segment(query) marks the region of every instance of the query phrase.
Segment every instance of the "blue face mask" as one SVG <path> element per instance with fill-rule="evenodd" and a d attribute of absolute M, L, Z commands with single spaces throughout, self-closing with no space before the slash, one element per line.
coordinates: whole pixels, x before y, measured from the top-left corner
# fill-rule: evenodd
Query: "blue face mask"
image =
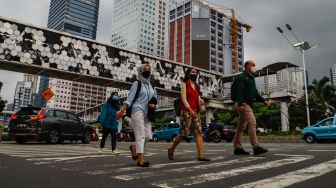
<path fill-rule="evenodd" d="M 118 100 L 120 98 L 117 96 L 113 96 L 112 99 L 114 100 Z"/>

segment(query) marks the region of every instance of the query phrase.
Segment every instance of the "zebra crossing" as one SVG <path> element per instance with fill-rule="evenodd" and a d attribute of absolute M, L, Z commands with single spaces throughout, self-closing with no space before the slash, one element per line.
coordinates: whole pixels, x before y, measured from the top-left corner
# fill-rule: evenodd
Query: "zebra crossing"
<path fill-rule="evenodd" d="M 292 167 L 284 173 L 267 174 L 267 177 L 263 176 L 257 179 L 248 179 L 230 186 L 236 188 L 265 187 L 286 187 L 302 183 L 315 178 L 320 177 L 326 174 L 336 172 L 336 160 L 335 156 L 329 158 L 324 161 L 310 162 L 317 156 L 311 155 L 301 155 L 273 152 L 266 156 L 235 156 L 223 149 L 210 149 L 205 151 L 211 159 L 211 162 L 200 162 L 195 159 L 195 151 L 181 149 L 175 154 L 180 156 L 174 161 L 167 161 L 166 150 L 151 148 L 147 157 L 153 164 L 148 168 L 142 168 L 135 166 L 134 162 L 130 159 L 130 154 L 126 146 L 120 146 L 121 150 L 121 155 L 112 157 L 111 151 L 106 149 L 101 156 L 97 152 L 97 147 L 82 145 L 30 145 L 14 145 L 0 145 L 0 154 L 23 158 L 37 166 L 47 166 L 51 164 L 57 167 L 57 164 L 64 171 L 79 173 L 89 176 L 106 176 L 111 181 L 122 181 L 125 185 L 140 181 L 145 182 L 147 186 L 166 188 L 189 187 L 207 187 L 217 183 L 230 182 L 232 178 L 239 177 L 256 173 L 264 173 L 276 169 Z M 100 162 L 88 165 L 81 165 L 91 159 L 98 159 L 101 158 L 106 159 Z M 156 162 L 148 157 L 155 157 L 160 162 Z M 111 163 L 111 161 L 119 159 L 118 163 Z M 73 166 L 66 166 L 71 163 Z"/>

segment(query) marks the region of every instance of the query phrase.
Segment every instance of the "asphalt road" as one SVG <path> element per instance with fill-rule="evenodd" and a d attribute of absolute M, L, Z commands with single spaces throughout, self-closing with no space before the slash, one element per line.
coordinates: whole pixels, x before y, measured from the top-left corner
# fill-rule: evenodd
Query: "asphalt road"
<path fill-rule="evenodd" d="M 171 143 L 162 142 L 156 143 L 147 143 L 146 148 L 146 160 L 150 160 L 151 168 L 141 168 L 136 166 L 134 161 L 130 157 L 129 147 L 130 143 L 124 142 L 118 143 L 118 149 L 122 151 L 120 156 L 112 156 L 109 146 L 101 156 L 97 153 L 98 143 L 84 144 L 75 144 L 51 145 L 35 143 L 20 145 L 13 142 L 1 142 L 0 147 L 0 188 L 38 188 L 74 188 L 109 187 L 118 188 L 179 187 L 209 187 L 213 188 L 222 187 L 265 187 L 269 188 L 280 187 L 311 188 L 310 187 L 336 188 L 336 144 L 276 143 L 266 143 L 261 145 L 271 150 L 267 153 L 259 156 L 236 156 L 232 154 L 232 143 L 204 144 L 205 156 L 211 158 L 212 162 L 200 162 L 196 161 L 197 153 L 195 143 L 183 143 L 179 145 L 175 154 L 175 161 L 170 161 L 167 157 L 167 149 Z M 251 152 L 250 145 L 244 144 L 245 148 Z"/>

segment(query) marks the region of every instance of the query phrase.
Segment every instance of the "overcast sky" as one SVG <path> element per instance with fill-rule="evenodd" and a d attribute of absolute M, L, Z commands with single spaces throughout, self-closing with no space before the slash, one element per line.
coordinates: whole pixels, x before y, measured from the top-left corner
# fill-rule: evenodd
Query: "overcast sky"
<path fill-rule="evenodd" d="M 307 41 L 313 45 L 320 44 L 321 46 L 308 53 L 306 57 L 306 67 L 309 72 L 309 79 L 319 79 L 324 75 L 329 76 L 329 68 L 336 63 L 336 13 L 335 9 L 336 5 L 336 0 L 232 0 L 207 0 L 228 8 L 234 8 L 240 19 L 249 24 L 253 27 L 251 31 L 244 34 L 244 40 L 245 60 L 250 59 L 256 60 L 257 69 L 276 62 L 290 62 L 298 65 L 302 67 L 302 56 L 290 46 L 282 36 L 275 28 L 281 26 L 285 31 L 285 24 L 290 24 L 300 40 Z M 50 0 L 0 0 L 0 15 L 6 17 L 43 27 L 47 26 L 48 13 Z M 110 40 L 112 20 L 113 0 L 101 0 L 98 27 L 97 40 L 106 42 Z M 5 71 L 0 70 L 0 80 L 4 85 L 0 96 L 12 103 L 16 81 L 22 80 L 23 75 L 18 73 Z M 291 35 L 287 31 L 288 36 L 295 42 Z"/>

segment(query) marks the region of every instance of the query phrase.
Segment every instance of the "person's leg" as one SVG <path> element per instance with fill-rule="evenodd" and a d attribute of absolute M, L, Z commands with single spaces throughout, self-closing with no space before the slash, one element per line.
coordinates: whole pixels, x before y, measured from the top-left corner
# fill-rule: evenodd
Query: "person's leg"
<path fill-rule="evenodd" d="M 170 160 L 174 160 L 173 156 L 174 152 L 174 151 L 177 146 L 190 132 L 188 125 L 192 124 L 190 122 L 189 114 L 188 112 L 183 110 L 181 113 L 180 120 L 180 131 L 178 136 L 177 136 L 173 139 L 173 143 L 171 147 L 169 148 L 168 149 L 168 157 Z"/>
<path fill-rule="evenodd" d="M 256 133 L 256 120 L 252 110 L 251 107 L 248 106 L 244 112 L 247 122 L 247 123 L 249 138 L 250 143 L 253 149 L 257 148 L 259 144 L 258 141 Z"/>
<path fill-rule="evenodd" d="M 103 134 L 102 139 L 101 138 L 100 148 L 104 148 L 106 139 L 109 133 L 109 129 L 105 127 L 103 127 L 103 132 L 102 130 Z"/>
<path fill-rule="evenodd" d="M 194 130 L 196 138 L 196 144 L 198 152 L 198 160 L 201 161 L 210 161 L 209 159 L 205 159 L 203 156 L 203 146 L 202 131 L 202 127 L 201 122 L 200 115 L 198 115 L 197 118 L 193 118 L 192 120 L 192 124 L 191 126 Z"/>
<path fill-rule="evenodd" d="M 144 163 L 144 158 L 143 158 L 145 139 L 145 127 L 144 122 L 145 116 L 144 112 L 140 111 L 137 112 L 133 113 L 132 114 L 132 124 L 134 131 L 135 137 L 135 141 L 136 151 L 138 159 L 138 164 L 143 165 Z"/>
<path fill-rule="evenodd" d="M 246 128 L 247 122 L 245 117 L 244 112 L 239 111 L 238 106 L 236 103 L 235 108 L 239 115 L 238 122 L 235 135 L 233 140 L 234 148 L 235 149 L 243 148 L 242 147 L 242 141 L 243 133 Z"/>
<path fill-rule="evenodd" d="M 111 129 L 111 141 L 112 151 L 116 150 L 116 135 L 118 131 L 118 129 Z"/>

